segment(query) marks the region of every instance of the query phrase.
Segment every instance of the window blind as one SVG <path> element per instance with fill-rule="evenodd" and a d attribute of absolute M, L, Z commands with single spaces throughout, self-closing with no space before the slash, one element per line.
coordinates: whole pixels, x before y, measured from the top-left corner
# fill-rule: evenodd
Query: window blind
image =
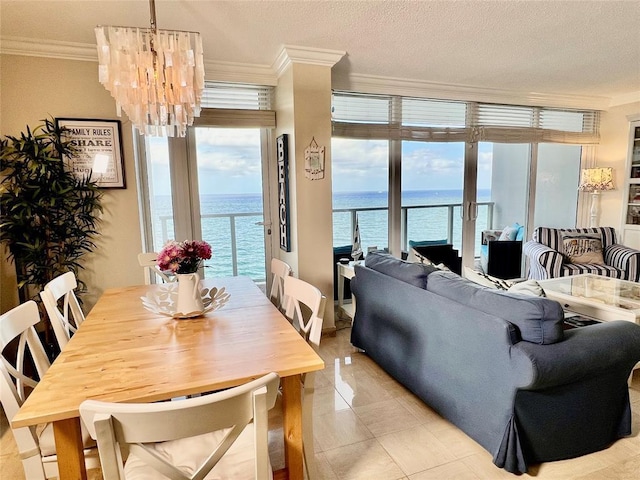
<path fill-rule="evenodd" d="M 582 144 L 599 143 L 599 112 L 587 110 L 568 110 L 523 106 L 494 104 L 361 94 L 346 92 L 333 92 L 333 136 L 368 139 L 382 139 L 447 142 L 466 142 L 489 141 L 501 143 L 522 143 L 539 142 Z"/>
<path fill-rule="evenodd" d="M 258 85 L 235 84 L 214 82 L 206 82 L 201 101 L 202 110 L 200 117 L 195 117 L 194 126 L 246 127 L 257 128 L 276 128 L 275 111 L 271 110 L 273 95 L 273 87 Z"/>

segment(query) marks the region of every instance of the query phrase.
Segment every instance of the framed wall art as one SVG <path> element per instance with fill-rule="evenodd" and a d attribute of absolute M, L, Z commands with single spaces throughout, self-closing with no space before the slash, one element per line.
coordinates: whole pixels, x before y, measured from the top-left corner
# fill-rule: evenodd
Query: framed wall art
<path fill-rule="evenodd" d="M 100 188 L 126 188 L 123 153 L 121 138 L 121 122 L 116 120 L 63 118 L 56 118 L 57 125 L 68 129 L 65 135 L 77 149 L 77 154 L 73 157 L 67 159 L 69 166 L 78 177 L 85 177 L 91 174 L 91 180 L 95 181 Z"/>

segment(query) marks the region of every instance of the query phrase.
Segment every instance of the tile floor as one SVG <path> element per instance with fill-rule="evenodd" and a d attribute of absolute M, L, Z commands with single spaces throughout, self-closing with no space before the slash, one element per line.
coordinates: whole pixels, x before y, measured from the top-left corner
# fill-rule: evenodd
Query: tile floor
<path fill-rule="evenodd" d="M 327 366 L 317 376 L 314 404 L 315 451 L 320 478 L 347 480 L 356 479 L 379 480 L 407 479 L 414 480 L 533 478 L 539 479 L 628 480 L 640 478 L 640 373 L 636 374 L 630 391 L 633 404 L 633 432 L 630 437 L 619 440 L 606 450 L 571 460 L 546 463 L 532 467 L 528 474 L 517 477 L 493 466 L 490 454 L 454 426 L 442 418 L 389 376 L 365 355 L 354 350 L 349 343 L 350 329 L 341 324 L 336 336 L 323 338 L 320 352 Z M 3 413 L 0 424 L 0 480 L 22 480 L 24 476 L 13 439 Z M 281 431 L 273 429 L 270 444 L 274 468 L 282 464 Z M 277 411 L 273 416 L 274 426 L 278 424 Z M 100 479 L 99 472 L 93 472 L 92 479 Z"/>

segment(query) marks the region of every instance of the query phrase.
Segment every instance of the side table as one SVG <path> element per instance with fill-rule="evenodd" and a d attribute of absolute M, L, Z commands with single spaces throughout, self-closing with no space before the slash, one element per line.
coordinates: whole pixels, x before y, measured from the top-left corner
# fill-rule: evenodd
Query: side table
<path fill-rule="evenodd" d="M 338 263 L 337 264 L 338 305 L 338 314 L 348 316 L 352 322 L 355 314 L 355 299 L 353 295 L 351 297 L 351 304 L 344 304 L 344 279 L 352 279 L 355 275 L 354 265 L 359 262 L 350 262 L 348 264 Z"/>

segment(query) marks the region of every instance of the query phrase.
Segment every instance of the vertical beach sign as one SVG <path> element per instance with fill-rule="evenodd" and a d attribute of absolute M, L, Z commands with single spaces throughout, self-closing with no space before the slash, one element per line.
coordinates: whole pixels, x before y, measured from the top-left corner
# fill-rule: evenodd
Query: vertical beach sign
<path fill-rule="evenodd" d="M 280 248 L 287 252 L 291 252 L 290 239 L 289 210 L 289 181 L 288 172 L 289 168 L 288 161 L 288 138 L 287 134 L 283 134 L 276 138 L 277 155 L 278 177 L 278 192 L 279 206 L 278 211 Z"/>

